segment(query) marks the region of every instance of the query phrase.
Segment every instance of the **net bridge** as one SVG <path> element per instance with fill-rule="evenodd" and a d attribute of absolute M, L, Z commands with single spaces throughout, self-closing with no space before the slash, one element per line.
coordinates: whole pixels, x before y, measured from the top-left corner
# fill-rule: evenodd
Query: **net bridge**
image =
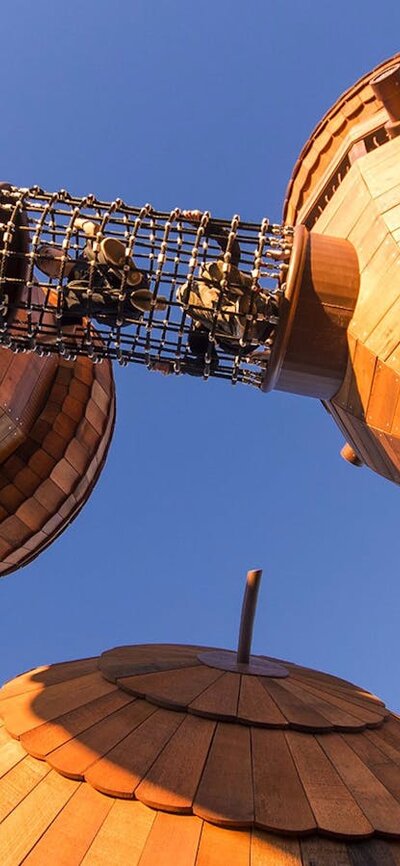
<path fill-rule="evenodd" d="M 280 316 L 294 229 L 262 219 L 261 223 L 244 222 L 236 214 L 230 221 L 213 218 L 209 212 L 174 210 L 168 213 L 155 210 L 150 204 L 135 208 L 118 199 L 112 202 L 100 201 L 92 195 L 76 197 L 63 190 L 51 194 L 37 187 L 23 188 L 0 184 L 0 345 L 15 352 L 33 352 L 43 355 L 57 354 L 71 361 L 83 355 L 100 364 L 105 357 L 121 364 L 137 363 L 165 374 L 187 374 L 207 378 L 214 377 L 263 387 Z"/>

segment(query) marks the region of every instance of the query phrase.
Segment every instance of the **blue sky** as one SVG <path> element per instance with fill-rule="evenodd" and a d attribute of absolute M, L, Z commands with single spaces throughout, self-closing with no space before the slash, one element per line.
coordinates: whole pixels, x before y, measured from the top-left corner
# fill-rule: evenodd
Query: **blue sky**
<path fill-rule="evenodd" d="M 117 644 L 154 641 L 195 642 L 232 647 L 236 642 L 244 576 L 248 568 L 264 567 L 253 649 L 339 674 L 377 692 L 394 709 L 400 711 L 398 684 L 400 588 L 400 491 L 367 470 L 353 470 L 338 457 L 343 438 L 317 401 L 279 393 L 265 396 L 256 390 L 223 382 L 160 376 L 133 365 L 116 372 L 118 405 L 116 431 L 106 468 L 88 505 L 64 535 L 32 564 L 0 582 L 1 681 L 35 665 L 94 654 Z M 109 199 L 119 196 L 136 206 L 149 201 L 157 208 L 207 208 L 217 217 L 280 220 L 285 187 L 300 149 L 316 123 L 341 92 L 372 67 L 399 50 L 400 8 L 396 0 L 323 3 L 317 0 L 247 0 L 204 0 L 200 5 L 183 0 L 90 0 L 61 4 L 43 0 L 16 0 L 2 9 L 2 179 Z"/>

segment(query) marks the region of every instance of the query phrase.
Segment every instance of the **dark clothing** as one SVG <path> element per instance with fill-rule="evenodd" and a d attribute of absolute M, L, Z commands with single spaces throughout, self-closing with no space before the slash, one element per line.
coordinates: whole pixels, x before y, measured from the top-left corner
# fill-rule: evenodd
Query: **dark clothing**
<path fill-rule="evenodd" d="M 68 278 L 64 293 L 64 302 L 65 322 L 69 324 L 89 314 L 100 323 L 114 327 L 119 314 L 126 323 L 139 321 L 143 313 L 133 305 L 131 301 L 132 288 L 126 284 L 124 289 L 126 295 L 124 301 L 119 301 L 119 296 L 122 278 L 121 270 L 109 265 L 97 263 L 93 267 L 83 254 L 76 259 Z M 144 288 L 149 288 L 146 273 L 141 272 L 141 281 L 134 287 L 134 291 Z M 90 284 L 92 292 L 89 299 L 87 291 Z"/>
<path fill-rule="evenodd" d="M 204 232 L 206 237 L 217 242 L 222 252 L 217 260 L 204 265 L 198 278 L 182 287 L 178 292 L 178 300 L 188 305 L 192 323 L 188 338 L 189 351 L 197 357 L 198 365 L 204 364 L 204 359 L 208 346 L 208 336 L 217 316 L 215 333 L 216 343 L 226 353 L 243 357 L 254 351 L 255 345 L 266 341 L 276 326 L 267 319 L 271 315 L 275 315 L 277 311 L 277 302 L 262 290 L 254 291 L 252 277 L 238 269 L 241 253 L 239 243 L 236 236 L 231 245 L 229 267 L 227 274 L 227 283 L 221 303 L 220 290 L 221 280 L 223 275 L 222 264 L 229 240 L 229 231 L 210 221 Z M 218 362 L 218 357 L 213 343 L 213 358 L 214 370 Z M 244 346 L 240 345 L 243 338 L 249 341 Z"/>

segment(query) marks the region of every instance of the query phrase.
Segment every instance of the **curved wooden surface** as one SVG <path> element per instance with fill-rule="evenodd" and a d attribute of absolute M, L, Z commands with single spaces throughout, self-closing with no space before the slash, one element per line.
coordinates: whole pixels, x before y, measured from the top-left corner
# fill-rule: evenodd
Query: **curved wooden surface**
<path fill-rule="evenodd" d="M 397 54 L 380 64 L 361 78 L 344 93 L 328 111 L 314 130 L 302 150 L 295 165 L 286 193 L 283 214 L 284 221 L 290 225 L 295 225 L 299 220 L 300 212 L 337 153 L 346 137 L 355 125 L 372 120 L 381 111 L 382 106 L 377 100 L 370 83 L 371 77 L 376 77 L 400 61 L 400 54 Z M 384 116 L 378 123 L 384 124 L 388 117 Z"/>
<path fill-rule="evenodd" d="M 315 232 L 309 233 L 303 224 L 295 228 L 292 257 L 289 267 L 284 301 L 276 338 L 264 385 L 264 391 L 274 387 L 280 390 L 327 399 L 335 394 L 344 379 L 348 357 L 347 330 L 356 305 L 359 288 L 359 269 L 356 251 L 348 240 Z"/>
<path fill-rule="evenodd" d="M 0 384 L 0 398 L 24 418 L 23 435 L 14 437 L 12 454 L 7 444 L 1 456 L 0 475 L 0 574 L 5 575 L 31 560 L 58 536 L 77 514 L 89 495 L 100 474 L 112 436 L 115 412 L 115 398 L 111 364 L 94 365 L 87 359 L 82 357 L 73 363 L 57 359 L 13 354 L 8 350 L 0 349 L 0 370 L 2 364 L 7 369 Z M 23 386 L 19 391 L 16 387 L 19 375 Z M 21 411 L 19 400 L 24 404 Z"/>
<path fill-rule="evenodd" d="M 360 279 L 359 295 L 352 317 L 347 316 L 347 362 L 334 392 L 319 395 L 341 430 L 352 452 L 353 465 L 362 463 L 389 480 L 400 483 L 400 294 L 398 277 L 400 262 L 400 144 L 397 115 L 398 64 L 400 55 L 395 55 L 365 76 L 341 97 L 320 123 L 303 150 L 295 167 L 285 207 L 286 218 L 293 223 L 299 221 L 311 228 L 311 237 L 323 236 L 350 242 L 358 256 Z M 298 390 L 300 384 L 289 375 L 289 390 Z M 324 347 L 321 343 L 319 354 L 323 357 Z M 384 107 L 380 95 L 389 108 Z"/>
<path fill-rule="evenodd" d="M 297 835 L 300 852 L 302 835 L 322 833 L 344 840 L 390 835 L 400 840 L 400 723 L 376 697 L 340 679 L 292 665 L 287 680 L 224 673 L 193 661 L 204 647 L 146 646 L 116 648 L 97 659 L 85 659 L 31 671 L 5 685 L 0 693 L 0 715 L 4 721 L 3 737 L 8 746 L 2 751 L 0 734 L 0 773 L 18 773 L 14 767 L 27 760 L 28 780 L 8 778 L 4 792 L 18 790 L 25 821 L 27 817 L 24 797 L 44 779 L 54 779 L 54 785 L 73 793 L 81 783 L 92 792 L 78 797 L 101 804 L 100 793 L 117 800 L 130 800 L 132 821 L 135 813 L 149 815 L 148 820 L 171 826 L 167 816 L 160 818 L 146 809 L 181 816 L 182 824 L 175 824 L 178 835 L 191 825 L 206 833 L 204 821 L 229 831 L 220 844 L 229 846 L 240 829 L 247 828 L 247 851 L 254 837 L 267 843 L 268 833 Z M 146 689 L 149 678 L 158 678 L 155 691 Z M 122 832 L 122 848 L 128 842 Z M 48 795 L 47 782 L 42 793 Z M 2 827 L 0 822 L 0 855 Z"/>
<path fill-rule="evenodd" d="M 214 825 L 196 816 L 167 813 L 149 807 L 138 801 L 105 796 L 88 785 L 62 776 L 45 763 L 27 755 L 23 745 L 10 737 L 4 727 L 0 727 L 0 862 L 5 866 L 105 866 L 214 866 L 293 866 L 400 866 L 400 843 L 394 840 L 370 839 L 364 841 L 334 840 L 313 834 L 303 837 L 278 835 L 257 829 L 229 829 Z"/>
<path fill-rule="evenodd" d="M 315 231 L 348 238 L 357 250 L 360 268 L 360 291 L 353 317 L 348 328 L 349 358 L 345 377 L 339 391 L 327 402 L 327 407 L 342 430 L 348 442 L 363 463 L 390 480 L 400 483 L 400 292 L 398 278 L 400 263 L 400 138 L 395 138 L 358 160 L 352 167 L 334 198 L 329 202 L 315 226 Z"/>

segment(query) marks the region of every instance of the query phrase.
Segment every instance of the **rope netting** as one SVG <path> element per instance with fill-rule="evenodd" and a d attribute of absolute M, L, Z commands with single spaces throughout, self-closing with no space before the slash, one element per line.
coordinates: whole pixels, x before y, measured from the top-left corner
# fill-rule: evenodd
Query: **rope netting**
<path fill-rule="evenodd" d="M 174 210 L 170 213 L 158 212 L 149 205 L 134 208 L 119 199 L 106 203 L 90 195 L 79 199 L 65 191 L 50 194 L 37 187 L 23 189 L 0 185 L 0 344 L 15 351 L 55 352 L 71 360 L 82 354 L 99 363 L 104 358 L 116 359 L 120 364 L 139 363 L 159 372 L 223 378 L 261 386 L 265 374 L 278 322 L 294 231 L 265 219 L 259 224 L 248 223 L 235 216 L 229 221 L 215 219 L 207 212 Z"/>

